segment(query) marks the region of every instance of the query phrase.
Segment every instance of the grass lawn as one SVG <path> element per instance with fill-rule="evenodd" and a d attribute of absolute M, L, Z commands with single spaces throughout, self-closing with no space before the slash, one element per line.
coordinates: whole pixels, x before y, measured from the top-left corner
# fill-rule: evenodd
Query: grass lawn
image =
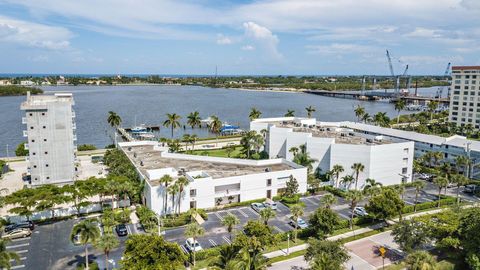
<path fill-rule="evenodd" d="M 230 153 L 229 157 L 228 154 L 227 149 L 220 149 L 200 150 L 196 150 L 192 152 L 186 152 L 189 154 L 208 156 L 217 157 L 224 157 L 224 158 L 228 157 L 233 158 L 237 158 L 241 153 L 243 148 L 242 146 L 238 146 L 232 149 L 234 150 Z"/>
<path fill-rule="evenodd" d="M 455 269 L 455 265 L 452 263 L 445 260 L 441 260 L 437 265 L 437 268 L 434 269 L 439 270 L 453 270 Z M 406 269 L 406 266 L 404 262 L 402 261 L 403 262 L 396 263 L 385 267 L 385 270 L 401 270 Z"/>

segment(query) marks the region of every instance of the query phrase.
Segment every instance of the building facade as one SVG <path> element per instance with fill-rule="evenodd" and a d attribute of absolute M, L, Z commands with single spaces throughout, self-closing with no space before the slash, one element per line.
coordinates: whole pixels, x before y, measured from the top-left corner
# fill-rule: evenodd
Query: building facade
<path fill-rule="evenodd" d="M 74 181 L 76 169 L 75 167 L 76 153 L 75 114 L 72 108 L 74 101 L 71 93 L 57 93 L 54 95 L 27 95 L 27 100 L 21 104 L 21 109 L 25 111 L 25 117 L 22 118 L 22 123 L 26 125 L 26 129 L 23 134 L 28 139 L 24 147 L 29 150 L 28 162 L 29 160 L 29 170 L 31 177 L 31 184 L 35 186 L 47 184 L 62 184 Z"/>
<path fill-rule="evenodd" d="M 480 66 L 452 66 L 452 81 L 449 111 L 449 121 L 457 124 L 458 126 L 471 125 L 475 128 L 480 128 Z"/>
<path fill-rule="evenodd" d="M 318 122 L 313 118 L 309 119 L 289 117 L 287 118 L 271 118 L 254 120 L 250 125 L 250 129 L 259 132 L 263 129 L 267 129 L 265 149 L 271 158 L 284 158 L 290 161 L 294 159 L 294 152 L 303 145 L 310 157 L 315 160 L 312 170 L 324 174 L 332 170 L 335 165 L 340 165 L 345 170 L 339 174 L 340 179 L 347 175 L 355 175 L 351 168 L 354 163 L 361 163 L 365 169 L 359 173 L 358 182 L 358 188 L 363 188 L 369 178 L 386 185 L 398 184 L 412 181 L 414 143 L 406 141 L 401 142 L 390 140 L 381 135 L 371 135 L 356 131 L 346 126 L 341 122 Z M 339 187 L 347 187 L 347 184 L 340 184 Z"/>

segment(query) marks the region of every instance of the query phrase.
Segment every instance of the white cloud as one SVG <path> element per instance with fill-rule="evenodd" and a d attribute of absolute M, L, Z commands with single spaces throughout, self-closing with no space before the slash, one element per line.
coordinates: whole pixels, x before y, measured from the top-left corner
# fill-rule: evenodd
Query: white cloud
<path fill-rule="evenodd" d="M 6 17 L 0 15 L 0 42 L 10 42 L 26 46 L 55 50 L 68 48 L 70 45 L 69 39 L 73 36 L 70 31 L 61 27 L 56 27 L 19 20 Z"/>
<path fill-rule="evenodd" d="M 272 33 L 269 29 L 263 26 L 257 24 L 253 22 L 244 22 L 243 25 L 245 32 L 246 38 L 250 39 L 262 46 L 273 56 L 276 58 L 282 58 L 282 54 L 278 50 L 277 45 L 278 47 L 279 40 L 277 36 Z"/>
<path fill-rule="evenodd" d="M 229 45 L 233 43 L 233 40 L 232 39 L 228 37 L 223 35 L 224 34 L 218 34 L 217 37 L 217 44 L 222 45 Z"/>
<path fill-rule="evenodd" d="M 379 48 L 373 46 L 361 45 L 357 44 L 337 43 L 326 45 L 307 45 L 306 47 L 308 53 L 317 54 L 337 54 L 341 55 L 355 53 L 357 54 L 362 53 L 367 53 L 374 52 L 379 50 Z"/>
<path fill-rule="evenodd" d="M 406 37 L 417 38 L 438 38 L 443 37 L 443 35 L 440 30 L 436 29 L 431 29 L 420 27 L 416 27 L 413 32 L 408 33 L 405 35 Z"/>
<path fill-rule="evenodd" d="M 251 45 L 244 45 L 246 46 L 242 46 L 241 49 L 246 51 L 250 51 L 255 50 L 255 47 Z"/>

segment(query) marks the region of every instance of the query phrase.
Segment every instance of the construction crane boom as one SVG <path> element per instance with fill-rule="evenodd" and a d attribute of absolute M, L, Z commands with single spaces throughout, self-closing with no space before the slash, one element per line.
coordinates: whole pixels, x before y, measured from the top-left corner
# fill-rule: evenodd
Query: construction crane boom
<path fill-rule="evenodd" d="M 444 76 L 448 76 L 450 72 L 451 63 L 449 62 L 447 66 L 445 71 Z"/>
<path fill-rule="evenodd" d="M 386 49 L 386 54 L 388 61 L 390 72 L 392 77 L 396 76 L 394 74 L 394 72 L 393 67 L 389 51 L 387 50 Z"/>
<path fill-rule="evenodd" d="M 402 76 L 404 77 L 407 76 L 407 72 L 408 72 L 409 65 L 407 64 L 404 71 Z"/>

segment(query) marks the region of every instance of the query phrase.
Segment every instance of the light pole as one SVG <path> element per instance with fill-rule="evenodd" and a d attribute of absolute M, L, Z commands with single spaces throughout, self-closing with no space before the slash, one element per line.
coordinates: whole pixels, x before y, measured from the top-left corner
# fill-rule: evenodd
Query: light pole
<path fill-rule="evenodd" d="M 161 218 L 159 214 L 156 214 L 157 219 L 158 231 L 158 235 L 161 236 Z"/>
<path fill-rule="evenodd" d="M 289 255 L 290 254 L 289 249 L 290 234 L 291 233 L 287 233 L 287 255 Z"/>

